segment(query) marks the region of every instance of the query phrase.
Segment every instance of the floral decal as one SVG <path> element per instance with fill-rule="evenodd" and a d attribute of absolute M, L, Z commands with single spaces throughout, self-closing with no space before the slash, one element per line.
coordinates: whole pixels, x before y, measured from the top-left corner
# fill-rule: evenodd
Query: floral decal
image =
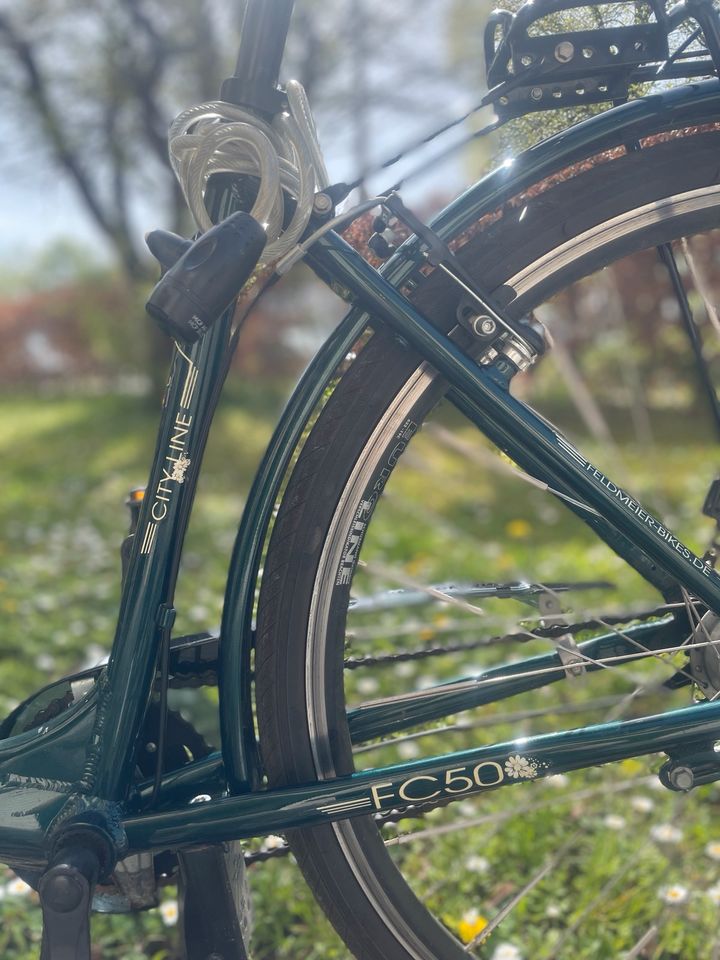
<path fill-rule="evenodd" d="M 186 471 L 192 461 L 183 454 L 175 461 L 172 470 L 171 479 L 178 482 L 178 484 L 182 484 L 184 482 Z"/>
<path fill-rule="evenodd" d="M 532 779 L 538 776 L 538 763 L 531 758 L 523 757 L 519 755 L 513 755 L 508 758 L 504 765 L 505 773 L 510 777 L 516 779 L 522 778 L 527 779 Z"/>

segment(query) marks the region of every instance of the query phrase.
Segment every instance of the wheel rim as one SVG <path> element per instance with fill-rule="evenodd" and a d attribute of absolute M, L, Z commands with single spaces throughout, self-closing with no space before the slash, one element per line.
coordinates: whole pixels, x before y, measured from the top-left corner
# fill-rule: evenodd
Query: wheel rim
<path fill-rule="evenodd" d="M 329 778 L 337 774 L 331 747 L 329 708 L 325 697 L 330 682 L 325 672 L 328 664 L 327 644 L 334 641 L 325 633 L 325 625 L 332 621 L 331 612 L 335 594 L 335 576 L 341 565 L 344 544 L 359 498 L 377 469 L 372 457 L 372 450 L 385 449 L 395 427 L 412 408 L 433 380 L 432 370 L 423 364 L 408 382 L 375 430 L 358 461 L 358 466 L 346 486 L 344 495 L 336 510 L 320 561 L 312 598 L 306 650 L 305 675 L 313 757 L 318 777 Z M 647 230 L 650 225 L 678 223 L 699 214 L 705 216 L 720 204 L 720 187 L 712 186 L 681 194 L 627 213 L 585 233 L 531 264 L 508 280 L 506 284 L 525 305 L 539 286 L 552 285 L 553 278 L 565 272 L 574 263 L 582 273 L 582 262 L 586 255 L 607 248 L 609 259 L 617 243 Z M 381 915 L 395 932 L 410 955 L 423 958 L 434 956 L 419 941 L 402 916 L 387 899 L 384 888 L 373 871 L 358 841 L 354 825 L 347 821 L 334 824 L 332 829 L 358 881 Z"/>

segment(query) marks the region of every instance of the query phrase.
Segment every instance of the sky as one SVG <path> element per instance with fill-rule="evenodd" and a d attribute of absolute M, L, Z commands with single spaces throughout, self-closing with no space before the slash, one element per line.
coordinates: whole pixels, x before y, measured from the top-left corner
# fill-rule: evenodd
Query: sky
<path fill-rule="evenodd" d="M 13 157 L 13 145 L 17 140 L 17 132 L 8 118 L 0 115 L 0 266 L 20 265 L 34 254 L 61 238 L 71 238 L 105 256 L 105 242 L 84 210 L 71 185 L 42 158 L 28 162 L 24 156 Z M 438 110 L 438 116 L 413 113 L 385 115 L 380 109 L 373 114 L 371 155 L 374 160 L 381 159 L 449 117 L 459 114 L 479 95 L 479 88 L 465 96 L 450 90 L 447 101 Z M 320 115 L 318 121 L 328 168 L 334 180 L 350 179 L 356 176 L 348 139 L 338 127 L 337 119 Z M 455 158 L 428 176 L 420 178 L 403 192 L 406 202 L 419 203 L 426 192 L 448 195 L 456 193 L 462 188 L 465 178 L 462 160 Z M 424 22 L 425 30 L 415 39 L 428 63 L 437 62 L 444 56 L 442 18 L 447 6 L 446 0 L 441 0 Z M 144 198 L 135 207 L 135 225 L 140 233 L 161 225 L 149 198 Z M 424 156 L 433 155 L 437 148 L 434 143 L 406 165 L 406 170 Z M 388 184 L 389 174 L 383 174 L 370 185 L 378 189 Z M 449 142 L 447 137 L 437 145 Z"/>

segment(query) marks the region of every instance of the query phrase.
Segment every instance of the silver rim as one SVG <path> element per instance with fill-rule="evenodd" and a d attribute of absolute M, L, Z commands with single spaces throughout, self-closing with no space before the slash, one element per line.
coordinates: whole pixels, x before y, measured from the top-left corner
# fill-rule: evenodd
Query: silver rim
<path fill-rule="evenodd" d="M 312 594 L 306 641 L 305 679 L 308 702 L 308 722 L 311 738 L 314 764 L 318 778 L 331 778 L 336 775 L 329 747 L 326 698 L 325 653 L 329 639 L 326 629 L 335 586 L 335 575 L 340 563 L 347 530 L 360 497 L 375 471 L 376 463 L 373 451 L 384 449 L 398 426 L 437 376 L 431 367 L 424 362 L 409 378 L 383 416 L 357 460 L 332 520 L 320 559 Z M 566 269 L 571 263 L 633 234 L 672 219 L 720 206 L 720 184 L 678 194 L 624 213 L 581 234 L 524 268 L 503 285 L 512 288 L 516 298 L 528 294 L 532 289 Z M 357 881 L 377 912 L 405 950 L 418 960 L 434 960 L 435 954 L 430 953 L 388 900 L 358 841 L 351 820 L 332 824 L 333 832 Z"/>

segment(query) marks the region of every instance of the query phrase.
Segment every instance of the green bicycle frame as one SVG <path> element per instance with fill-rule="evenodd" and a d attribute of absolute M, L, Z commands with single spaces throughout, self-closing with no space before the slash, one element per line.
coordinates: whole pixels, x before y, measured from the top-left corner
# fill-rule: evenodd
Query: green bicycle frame
<path fill-rule="evenodd" d="M 610 723 L 440 756 L 284 790 L 261 790 L 251 704 L 252 607 L 262 548 L 286 468 L 311 414 L 342 359 L 366 326 L 385 322 L 446 380 L 451 401 L 500 447 L 529 472 L 584 505 L 575 508 L 602 539 L 664 593 L 681 583 L 713 610 L 720 611 L 720 578 L 631 497 L 505 388 L 489 368 L 480 367 L 418 313 L 397 290 L 422 262 L 419 241 L 410 239 L 379 274 L 335 234 L 327 234 L 313 248 L 307 259 L 325 281 L 339 288 L 356 304 L 319 352 L 301 380 L 276 429 L 247 501 L 231 561 L 221 631 L 219 683 L 222 752 L 163 776 L 157 794 L 151 783 L 133 784 L 134 751 L 151 693 L 161 648 L 172 628 L 174 586 L 201 458 L 234 337 L 229 313 L 191 350 L 176 350 L 154 460 L 123 591 L 118 626 L 107 673 L 90 698 L 38 731 L 0 741 L 0 859 L 39 866 L 46 856 L 45 838 L 73 797 L 115 805 L 130 851 L 214 842 L 389 809 L 403 803 L 441 801 L 519 781 L 508 773 L 508 760 L 519 756 L 536 777 L 633 756 L 713 743 L 720 723 L 720 702 L 710 702 L 638 720 Z M 720 87 L 711 80 L 651 96 L 606 112 L 536 147 L 469 190 L 437 218 L 432 226 L 441 237 L 452 236 L 495 208 L 498 198 L 584 157 L 672 126 L 700 125 L 720 116 Z M 562 679 L 565 673 L 556 653 L 504 669 L 502 679 L 485 674 L 435 688 L 406 704 L 401 716 L 389 706 L 367 706 L 348 717 L 356 742 L 532 688 L 538 680 L 521 674 L 545 669 L 544 683 Z M 586 656 L 616 656 L 621 663 L 638 657 L 637 640 L 650 650 L 663 647 L 672 624 L 665 619 L 586 642 Z M 188 803 L 202 793 L 214 798 L 204 803 Z"/>

